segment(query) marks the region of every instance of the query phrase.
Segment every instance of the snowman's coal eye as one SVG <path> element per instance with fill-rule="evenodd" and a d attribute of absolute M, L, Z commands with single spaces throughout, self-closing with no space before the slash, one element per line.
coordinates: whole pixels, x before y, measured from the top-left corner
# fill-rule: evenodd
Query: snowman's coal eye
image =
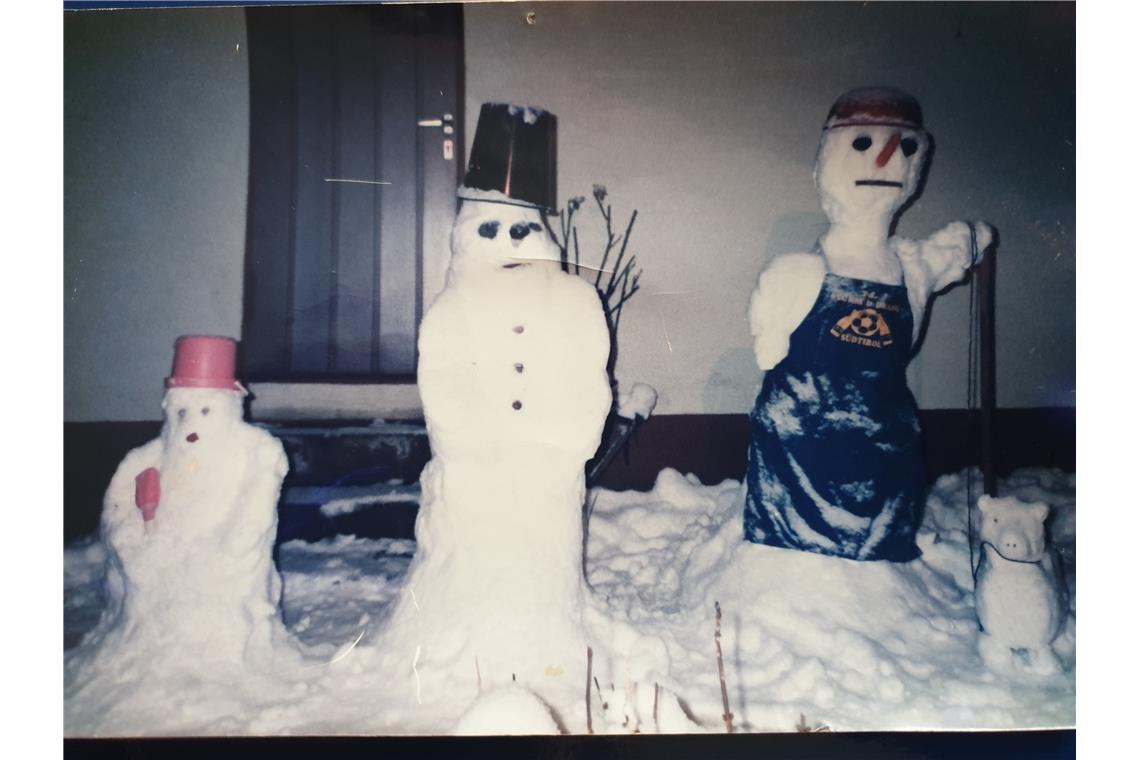
<path fill-rule="evenodd" d="M 493 239 L 496 237 L 500 224 L 498 221 L 487 221 L 480 225 L 478 229 L 478 234 L 482 237 L 489 239 Z"/>
<path fill-rule="evenodd" d="M 900 147 L 904 155 L 908 157 L 912 155 L 917 151 L 918 145 L 917 141 L 913 138 L 905 138 L 900 141 Z"/>
<path fill-rule="evenodd" d="M 203 407 L 201 410 L 201 415 L 203 416 L 207 416 L 210 412 L 210 408 L 208 407 Z"/>
<path fill-rule="evenodd" d="M 542 226 L 536 222 L 532 222 L 528 225 L 532 231 L 538 232 L 542 230 Z"/>
<path fill-rule="evenodd" d="M 852 147 L 859 152 L 863 152 L 870 148 L 872 144 L 872 139 L 868 136 L 864 135 L 860 135 L 853 140 Z"/>
<path fill-rule="evenodd" d="M 178 410 L 177 415 L 179 419 L 183 419 L 186 417 L 187 411 L 185 408 L 182 408 Z"/>

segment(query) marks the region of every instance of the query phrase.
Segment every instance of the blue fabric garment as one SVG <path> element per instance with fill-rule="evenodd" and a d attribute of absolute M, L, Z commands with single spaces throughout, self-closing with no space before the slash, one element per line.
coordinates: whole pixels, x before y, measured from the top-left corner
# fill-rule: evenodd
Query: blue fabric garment
<path fill-rule="evenodd" d="M 810 313 L 791 335 L 788 355 L 766 375 L 750 419 L 751 436 L 743 533 L 747 541 L 861 560 L 907 561 L 921 555 L 914 541 L 926 493 L 915 401 L 906 384 L 905 368 L 910 356 L 913 322 L 905 287 L 842 277 L 828 273 Z"/>

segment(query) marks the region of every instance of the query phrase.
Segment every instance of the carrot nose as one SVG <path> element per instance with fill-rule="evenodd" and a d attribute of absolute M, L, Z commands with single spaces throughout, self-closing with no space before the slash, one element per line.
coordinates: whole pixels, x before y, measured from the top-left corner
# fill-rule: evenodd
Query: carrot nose
<path fill-rule="evenodd" d="M 900 144 L 901 138 L 901 133 L 897 132 L 892 134 L 883 148 L 875 159 L 875 165 L 880 168 L 884 167 L 889 161 L 894 152 Z"/>

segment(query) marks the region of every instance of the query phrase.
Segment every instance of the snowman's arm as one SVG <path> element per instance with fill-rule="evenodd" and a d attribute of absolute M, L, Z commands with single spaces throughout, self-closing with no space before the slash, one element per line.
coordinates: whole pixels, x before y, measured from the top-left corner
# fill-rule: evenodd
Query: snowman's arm
<path fill-rule="evenodd" d="M 459 308 L 461 303 L 446 289 L 437 299 L 422 320 L 418 347 L 417 384 L 425 416 L 430 427 L 439 432 L 476 424 L 476 418 L 481 412 L 481 406 L 471 400 L 478 391 L 472 385 L 476 360 L 472 350 L 473 338 L 467 328 L 467 322 Z"/>
<path fill-rule="evenodd" d="M 225 537 L 224 549 L 231 554 L 244 554 L 266 541 L 272 544 L 276 533 L 278 503 L 283 480 L 288 471 L 288 460 L 281 442 L 265 431 L 251 426 L 245 431 L 251 434 L 250 481 L 238 501 L 239 510 Z"/>
<path fill-rule="evenodd" d="M 967 272 L 980 261 L 993 240 L 993 229 L 984 222 L 972 222 L 973 240 L 970 223 L 958 221 L 949 224 L 921 242 L 903 238 L 892 238 L 891 242 L 904 270 L 904 276 L 912 303 L 922 302 L 923 307 L 931 295 L 963 279 Z"/>
<path fill-rule="evenodd" d="M 609 376 L 606 368 L 611 350 L 611 338 L 604 311 L 597 290 L 587 282 L 567 275 L 565 323 L 567 327 L 561 352 L 563 371 L 568 378 L 574 378 L 574 391 L 565 400 L 564 419 L 576 420 L 572 433 L 581 435 L 580 445 L 588 458 L 597 448 L 602 430 L 613 404 L 613 394 Z M 567 444 L 576 445 L 574 441 L 566 440 Z"/>
<path fill-rule="evenodd" d="M 162 448 L 161 438 L 157 438 L 129 452 L 119 465 L 104 496 L 101 527 L 104 537 L 117 547 L 123 541 L 131 542 L 142 538 L 144 534 L 144 522 L 142 512 L 135 504 L 135 478 L 146 469 L 159 466 L 161 462 Z"/>
<path fill-rule="evenodd" d="M 775 257 L 761 273 L 756 287 L 752 292 L 748 313 L 756 360 L 760 370 L 768 371 L 787 355 L 790 336 L 808 314 L 814 304 L 826 273 L 826 265 L 821 255 L 808 253 L 792 253 Z"/>

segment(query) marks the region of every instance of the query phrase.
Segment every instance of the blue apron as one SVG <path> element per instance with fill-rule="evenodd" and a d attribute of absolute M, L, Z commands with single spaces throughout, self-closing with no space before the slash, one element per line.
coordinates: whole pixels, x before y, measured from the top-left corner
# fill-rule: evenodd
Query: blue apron
<path fill-rule="evenodd" d="M 908 561 L 921 554 L 914 542 L 926 493 L 915 402 L 906 382 L 905 368 L 910 356 L 913 322 L 905 287 L 827 274 L 813 308 L 792 334 L 787 356 L 766 374 L 749 422 L 751 435 L 743 532 L 747 541 L 861 560 Z"/>

